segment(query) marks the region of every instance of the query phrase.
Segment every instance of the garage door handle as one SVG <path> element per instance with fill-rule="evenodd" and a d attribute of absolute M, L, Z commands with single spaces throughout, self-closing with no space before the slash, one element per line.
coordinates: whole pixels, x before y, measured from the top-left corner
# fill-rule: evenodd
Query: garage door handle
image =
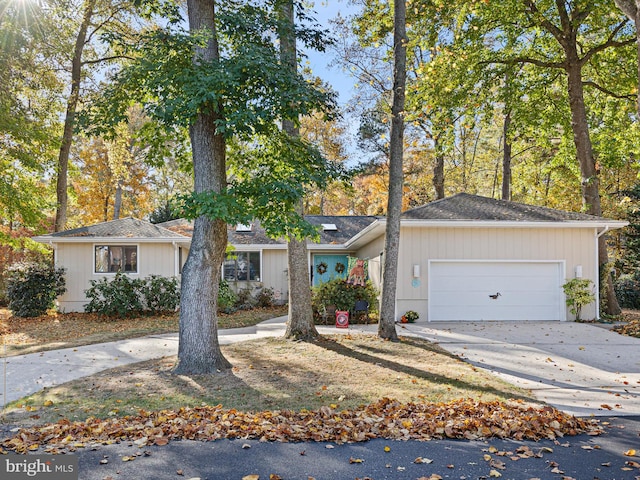
<path fill-rule="evenodd" d="M 497 294 L 489 294 L 489 297 L 495 300 L 496 299 L 500 296 L 501 296 L 500 292 L 495 293 Z"/>

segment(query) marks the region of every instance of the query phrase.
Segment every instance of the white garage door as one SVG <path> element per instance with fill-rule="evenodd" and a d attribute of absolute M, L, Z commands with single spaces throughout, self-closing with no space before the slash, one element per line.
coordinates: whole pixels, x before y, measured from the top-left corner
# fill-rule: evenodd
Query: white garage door
<path fill-rule="evenodd" d="M 516 261 L 447 261 L 431 260 L 429 264 L 429 320 L 436 321 L 463 320 L 565 320 L 564 296 L 562 289 L 564 270 L 564 263 L 560 261 L 538 262 Z"/>

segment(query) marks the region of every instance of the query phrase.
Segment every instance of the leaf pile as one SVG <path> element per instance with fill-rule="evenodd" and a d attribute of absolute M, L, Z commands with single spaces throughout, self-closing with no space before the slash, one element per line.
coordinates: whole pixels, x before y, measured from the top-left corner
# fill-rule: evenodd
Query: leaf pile
<path fill-rule="evenodd" d="M 616 332 L 623 335 L 640 338 L 640 320 L 630 320 L 625 324 L 616 326 L 612 329 Z"/>
<path fill-rule="evenodd" d="M 256 439 L 263 441 L 321 441 L 340 443 L 358 442 L 376 438 L 403 440 L 457 439 L 508 438 L 523 440 L 555 439 L 562 436 L 586 433 L 597 435 L 601 432 L 596 421 L 579 419 L 547 406 L 540 408 L 518 403 L 480 402 L 469 399 L 443 403 L 402 403 L 385 397 L 378 402 L 352 410 L 338 410 L 326 405 L 315 411 L 303 410 L 296 412 L 287 410 L 252 413 L 209 406 L 152 412 L 141 411 L 139 415 L 101 420 L 91 418 L 83 422 L 60 421 L 54 424 L 20 430 L 13 438 L 6 439 L 0 444 L 3 448 L 20 453 L 45 447 L 48 452 L 57 453 L 63 450 L 73 451 L 93 443 L 107 444 L 125 441 L 133 442 L 139 446 L 152 445 L 166 445 L 169 441 L 181 439 L 208 441 L 225 438 Z"/>

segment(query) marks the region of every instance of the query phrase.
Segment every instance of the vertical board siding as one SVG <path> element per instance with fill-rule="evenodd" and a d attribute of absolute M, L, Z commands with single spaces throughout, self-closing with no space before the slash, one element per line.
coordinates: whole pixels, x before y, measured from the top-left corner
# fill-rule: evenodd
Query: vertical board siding
<path fill-rule="evenodd" d="M 593 228 L 449 228 L 414 227 L 401 229 L 401 245 L 398 266 L 398 315 L 409 309 L 418 311 L 421 320 L 426 320 L 428 312 L 428 259 L 457 260 L 564 260 L 566 264 L 565 279 L 573 278 L 576 265 L 582 265 L 583 277 L 596 282 L 597 274 L 594 249 L 595 241 Z M 583 309 L 583 318 L 592 318 L 596 316 L 595 305 L 591 304 Z M 420 277 L 418 282 L 413 281 L 413 264 L 420 264 Z M 568 313 L 566 318 L 574 318 Z"/>
<path fill-rule="evenodd" d="M 59 243 L 56 252 L 56 265 L 66 267 L 65 277 L 67 290 L 58 300 L 60 310 L 64 312 L 83 311 L 85 304 L 89 302 L 84 292 L 90 287 L 90 281 L 105 278 L 112 278 L 115 274 L 94 274 L 94 247 L 96 243 Z M 175 255 L 173 245 L 169 243 L 161 244 L 139 244 L 124 242 L 100 242 L 100 244 L 123 245 L 138 245 L 138 273 L 128 275 L 137 278 L 144 278 L 154 274 L 166 277 L 175 277 L 174 265 Z"/>
<path fill-rule="evenodd" d="M 288 264 L 287 250 L 262 250 L 262 281 L 265 288 L 273 288 L 277 300 L 286 302 L 288 299 L 288 276 L 286 272 L 288 268 Z"/>

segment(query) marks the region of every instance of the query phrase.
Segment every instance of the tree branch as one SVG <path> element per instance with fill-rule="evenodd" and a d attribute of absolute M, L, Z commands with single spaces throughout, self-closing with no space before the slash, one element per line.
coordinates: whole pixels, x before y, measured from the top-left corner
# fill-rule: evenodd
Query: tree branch
<path fill-rule="evenodd" d="M 493 64 L 493 63 L 509 65 L 521 64 L 526 63 L 541 67 L 548 68 L 565 69 L 565 62 L 551 62 L 543 61 L 538 59 L 526 57 L 515 57 L 510 59 L 504 60 L 497 59 L 486 61 L 478 62 L 481 64 Z"/>
<path fill-rule="evenodd" d="M 124 55 L 115 55 L 113 56 L 105 57 L 97 59 L 91 60 L 86 60 L 82 62 L 82 65 L 90 65 L 97 64 L 110 61 L 115 60 L 121 59 L 134 60 L 134 57 L 132 57 Z"/>
<path fill-rule="evenodd" d="M 627 95 L 620 95 L 613 92 L 592 81 L 583 81 L 583 85 L 593 87 L 609 96 L 614 97 L 612 98 L 631 100 L 635 101 L 636 95 L 631 94 Z"/>
<path fill-rule="evenodd" d="M 563 45 L 564 39 L 563 31 L 555 25 L 540 13 L 534 1 L 532 0 L 523 0 L 524 7 L 528 9 L 532 16 L 541 18 L 540 22 L 536 22 L 532 17 L 532 21 L 535 25 L 539 24 L 552 34 L 561 45 Z"/>
<path fill-rule="evenodd" d="M 600 52 L 608 48 L 615 47 L 620 47 L 628 45 L 633 43 L 637 40 L 635 36 L 622 41 L 613 40 L 619 31 L 626 25 L 629 20 L 626 19 L 618 25 L 616 27 L 611 34 L 604 43 L 594 47 L 586 53 L 580 61 L 582 65 L 586 64 L 595 54 Z"/>

